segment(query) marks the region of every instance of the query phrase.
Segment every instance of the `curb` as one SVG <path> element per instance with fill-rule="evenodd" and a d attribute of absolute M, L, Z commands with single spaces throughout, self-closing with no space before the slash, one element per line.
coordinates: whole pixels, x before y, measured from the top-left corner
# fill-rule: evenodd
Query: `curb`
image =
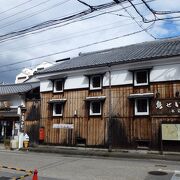
<path fill-rule="evenodd" d="M 68 149 L 56 148 L 42 147 L 38 147 L 34 148 L 30 147 L 29 150 L 31 152 L 51 153 L 53 153 L 70 156 L 75 156 L 94 157 L 102 157 L 111 158 L 123 158 L 142 159 L 146 159 L 163 160 L 176 161 L 180 161 L 180 155 L 178 154 L 165 154 L 161 155 L 157 153 L 152 153 L 148 152 L 146 153 L 138 152 L 120 151 L 112 151 L 112 152 L 97 150 L 84 150 Z"/>

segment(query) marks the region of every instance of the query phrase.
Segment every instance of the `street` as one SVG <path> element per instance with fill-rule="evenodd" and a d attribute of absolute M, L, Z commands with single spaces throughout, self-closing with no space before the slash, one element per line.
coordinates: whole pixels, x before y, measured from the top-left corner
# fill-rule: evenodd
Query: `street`
<path fill-rule="evenodd" d="M 86 157 L 76 156 L 63 156 L 58 154 L 38 153 L 30 152 L 8 151 L 0 151 L 0 164 L 6 166 L 31 170 L 37 169 L 39 179 L 48 180 L 105 180 L 169 180 L 180 180 L 180 162 L 171 161 L 149 160 L 143 159 L 145 160 L 119 158 L 115 159 L 115 158 Z M 0 171 L 0 179 L 2 180 L 9 179 L 16 176 L 17 177 L 23 175 L 24 173 L 1 168 Z M 24 179 L 28 180 L 32 179 L 32 176 L 31 176 Z"/>

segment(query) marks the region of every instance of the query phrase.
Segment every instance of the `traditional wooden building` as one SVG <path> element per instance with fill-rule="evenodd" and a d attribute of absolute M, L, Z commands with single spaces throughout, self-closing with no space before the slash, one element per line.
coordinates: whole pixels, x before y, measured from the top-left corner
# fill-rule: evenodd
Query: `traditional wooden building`
<path fill-rule="evenodd" d="M 40 81 L 41 105 L 41 116 L 40 125 L 45 128 L 45 143 L 69 145 L 85 144 L 88 146 L 98 146 L 129 147 L 146 146 L 150 148 L 157 148 L 160 146 L 161 132 L 161 122 L 173 122 L 180 123 L 180 38 L 174 39 L 148 42 L 94 52 L 82 54 L 74 58 L 55 65 L 36 74 Z"/>
<path fill-rule="evenodd" d="M 19 133 L 22 132 L 27 132 L 30 137 L 31 142 L 38 142 L 38 133 L 40 114 L 40 103 L 39 82 L 34 82 L 36 83 L 26 83 L 14 84 L 0 85 L 0 141 L 3 143 L 4 139 L 8 139 L 13 138 L 18 140 Z"/>

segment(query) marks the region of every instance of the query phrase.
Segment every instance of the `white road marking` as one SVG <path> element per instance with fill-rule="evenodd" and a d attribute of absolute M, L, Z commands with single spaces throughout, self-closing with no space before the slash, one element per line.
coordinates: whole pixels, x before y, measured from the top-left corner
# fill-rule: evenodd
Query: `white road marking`
<path fill-rule="evenodd" d="M 166 172 L 169 173 L 173 173 L 173 175 L 170 180 L 180 180 L 180 170 L 176 170 L 164 169 L 158 169 L 158 171 Z"/>
<path fill-rule="evenodd" d="M 176 170 L 164 169 L 158 169 L 158 171 L 163 171 L 164 172 L 171 173 L 180 174 L 180 170 Z"/>

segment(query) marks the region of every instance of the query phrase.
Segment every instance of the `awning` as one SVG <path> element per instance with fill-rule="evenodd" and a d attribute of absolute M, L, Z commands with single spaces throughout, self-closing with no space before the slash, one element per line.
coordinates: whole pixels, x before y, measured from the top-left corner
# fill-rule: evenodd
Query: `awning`
<path fill-rule="evenodd" d="M 154 97 L 154 93 L 141 93 L 137 94 L 131 94 L 127 97 L 130 99 L 141 98 L 150 98 Z"/>
<path fill-rule="evenodd" d="M 132 72 L 137 71 L 144 71 L 153 69 L 153 66 L 149 66 L 148 67 L 138 68 L 134 68 L 134 67 L 127 69 Z"/>
<path fill-rule="evenodd" d="M 93 76 L 103 76 L 107 73 L 106 72 L 94 73 L 96 72 L 92 73 L 92 71 L 86 74 L 83 75 L 88 77 Z"/>
<path fill-rule="evenodd" d="M 91 97 L 86 97 L 85 101 L 104 101 L 106 98 L 106 96 L 95 96 Z"/>
<path fill-rule="evenodd" d="M 55 103 L 64 103 L 68 100 L 66 99 L 51 99 L 48 103 L 52 104 Z"/>
<path fill-rule="evenodd" d="M 53 82 L 57 80 L 64 80 L 68 77 L 64 75 L 62 76 L 54 76 L 49 78 L 48 80 L 52 81 Z"/>

